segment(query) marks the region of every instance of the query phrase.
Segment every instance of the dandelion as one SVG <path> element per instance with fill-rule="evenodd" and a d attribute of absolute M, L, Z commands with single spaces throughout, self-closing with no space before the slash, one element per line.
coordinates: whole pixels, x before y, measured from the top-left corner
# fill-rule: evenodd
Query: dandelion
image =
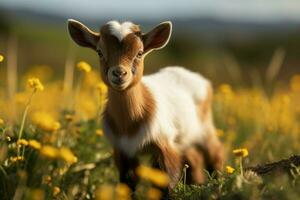
<path fill-rule="evenodd" d="M 290 86 L 291 90 L 295 92 L 299 92 L 300 90 L 300 75 L 295 75 L 291 78 L 290 82 Z"/>
<path fill-rule="evenodd" d="M 28 86 L 36 91 L 42 91 L 44 90 L 44 86 L 43 85 L 38 78 L 30 78 L 29 80 L 28 78 L 27 84 L 28 82 Z"/>
<path fill-rule="evenodd" d="M 216 130 L 216 134 L 219 138 L 220 137 L 224 136 L 224 131 L 222 129 L 218 129 Z"/>
<path fill-rule="evenodd" d="M 103 83 L 105 82 L 101 82 L 97 84 L 96 87 L 100 94 L 102 95 L 106 93 L 107 93 L 107 86 Z"/>
<path fill-rule="evenodd" d="M 115 189 L 116 193 L 116 199 L 125 200 L 129 200 L 130 198 L 131 189 L 125 184 L 121 184 L 123 183 L 119 184 L 118 184 Z"/>
<path fill-rule="evenodd" d="M 232 89 L 230 85 L 228 84 L 222 84 L 219 88 L 220 91 L 224 94 L 231 94 L 232 93 Z"/>
<path fill-rule="evenodd" d="M 58 130 L 61 126 L 61 124 L 59 122 L 55 121 L 53 117 L 47 113 L 45 112 L 37 112 L 32 115 L 32 119 L 33 123 L 37 125 L 37 127 L 45 131 L 49 132 L 53 132 Z"/>
<path fill-rule="evenodd" d="M 24 159 L 24 157 L 22 156 L 14 156 L 16 157 L 12 157 L 10 158 L 11 162 L 23 161 Z"/>
<path fill-rule="evenodd" d="M 248 155 L 249 154 L 247 149 L 245 148 L 241 148 L 243 149 L 237 149 L 233 150 L 233 154 L 238 157 L 247 157 Z"/>
<path fill-rule="evenodd" d="M 147 193 L 147 198 L 150 200 L 157 200 L 161 199 L 162 195 L 162 192 L 158 189 L 154 188 L 150 188 Z"/>
<path fill-rule="evenodd" d="M 99 129 L 96 130 L 96 135 L 99 136 L 103 136 L 104 135 L 103 130 Z"/>
<path fill-rule="evenodd" d="M 4 121 L 1 117 L 0 120 L 0 126 L 4 125 Z"/>
<path fill-rule="evenodd" d="M 138 167 L 136 173 L 137 171 L 138 176 L 140 176 L 140 177 L 150 181 L 158 186 L 163 187 L 164 187 L 168 186 L 169 180 L 169 178 L 167 174 L 157 169 L 149 168 L 151 167 L 143 166 L 142 165 Z"/>
<path fill-rule="evenodd" d="M 91 66 L 86 62 L 82 61 L 78 63 L 77 62 L 77 67 L 79 70 L 84 72 L 87 73 L 91 71 Z"/>
<path fill-rule="evenodd" d="M 74 120 L 74 116 L 70 114 L 66 114 L 64 117 L 64 119 L 68 122 L 70 122 Z"/>
<path fill-rule="evenodd" d="M 70 149 L 64 147 L 60 149 L 59 152 L 60 157 L 63 159 L 67 162 L 71 164 L 77 162 L 77 157 L 75 156 L 74 155 L 71 151 Z"/>
<path fill-rule="evenodd" d="M 233 150 L 233 154 L 239 158 L 239 164 L 241 176 L 243 177 L 243 169 L 242 158 L 248 156 L 248 154 L 249 154 L 247 149 L 245 148 L 240 148 L 242 149 L 237 149 Z"/>
<path fill-rule="evenodd" d="M 6 135 L 6 139 L 9 143 L 11 141 L 11 137 L 7 136 Z"/>
<path fill-rule="evenodd" d="M 41 189 L 34 189 L 31 193 L 31 199 L 34 200 L 43 200 L 45 196 L 45 195 L 44 191 Z"/>
<path fill-rule="evenodd" d="M 96 200 L 109 200 L 113 199 L 113 187 L 110 185 L 103 185 L 98 189 L 96 191 Z"/>
<path fill-rule="evenodd" d="M 44 184 L 50 184 L 52 180 L 52 179 L 50 175 L 44 175 L 42 178 L 43 185 Z"/>
<path fill-rule="evenodd" d="M 53 191 L 52 192 L 53 196 L 57 196 L 61 191 L 61 189 L 59 187 L 55 186 L 54 188 L 53 186 Z"/>
<path fill-rule="evenodd" d="M 235 170 L 234 168 L 230 166 L 226 166 L 226 171 L 228 174 L 232 174 Z"/>
<path fill-rule="evenodd" d="M 96 114 L 97 120 L 97 122 L 99 122 L 100 116 L 102 112 L 104 102 L 105 98 L 105 94 L 106 94 L 108 89 L 107 88 L 107 87 L 102 80 L 100 83 L 98 83 L 96 87 L 99 93 L 99 103 L 97 111 L 97 116 Z"/>
<path fill-rule="evenodd" d="M 19 139 L 17 142 L 18 146 L 19 145 L 27 146 L 28 145 L 28 141 L 24 139 Z"/>
<path fill-rule="evenodd" d="M 28 142 L 28 146 L 33 147 L 31 148 L 39 150 L 41 147 L 41 145 L 38 141 L 34 140 L 29 140 Z"/>
<path fill-rule="evenodd" d="M 4 61 L 4 56 L 0 54 L 0 63 Z"/>
<path fill-rule="evenodd" d="M 56 158 L 59 154 L 59 151 L 55 148 L 51 146 L 47 145 L 43 146 L 40 150 L 40 154 L 46 157 L 52 158 Z"/>

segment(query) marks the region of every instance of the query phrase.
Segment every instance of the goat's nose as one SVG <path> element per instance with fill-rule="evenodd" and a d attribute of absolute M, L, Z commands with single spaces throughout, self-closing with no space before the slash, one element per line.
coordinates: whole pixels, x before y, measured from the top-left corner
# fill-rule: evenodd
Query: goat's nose
<path fill-rule="evenodd" d="M 120 78 L 124 77 L 127 73 L 126 71 L 121 68 L 116 68 L 118 69 L 113 70 L 112 74 L 116 77 Z"/>

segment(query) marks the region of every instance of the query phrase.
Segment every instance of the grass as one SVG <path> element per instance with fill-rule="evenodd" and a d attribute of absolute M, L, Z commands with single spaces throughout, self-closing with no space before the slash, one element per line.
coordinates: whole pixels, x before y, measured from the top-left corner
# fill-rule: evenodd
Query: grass
<path fill-rule="evenodd" d="M 19 86 L 18 90 L 9 99 L 7 93 L 6 75 L 1 74 L 0 97 L 0 193 L 1 199 L 129 199 L 130 192 L 126 185 L 118 184 L 118 174 L 112 156 L 113 150 L 103 134 L 99 117 L 106 100 L 106 87 L 102 82 L 95 67 L 89 72 L 75 71 L 75 79 L 73 84 L 73 73 L 71 79 L 62 80 L 61 68 L 58 78 L 54 79 L 48 76 L 58 73 L 50 67 L 37 65 L 26 69 L 18 78 Z M 231 166 L 234 171 L 225 170 L 211 175 L 207 174 L 207 182 L 202 185 L 185 185 L 184 172 L 181 180 L 172 192 L 172 199 L 296 199 L 300 196 L 299 187 L 300 169 L 295 166 L 292 171 L 286 173 L 266 176 L 261 177 L 250 171 L 243 172 L 241 168 L 283 159 L 299 152 L 300 140 L 300 76 L 295 73 L 287 84 L 281 84 L 276 80 L 285 54 L 279 48 L 273 56 L 273 61 L 267 71 L 268 87 L 265 87 L 259 77 L 255 77 L 258 83 L 251 87 L 239 87 L 226 83 L 215 85 L 215 95 L 213 105 L 215 123 L 218 135 L 224 144 L 227 157 L 225 166 Z M 159 199 L 160 193 L 152 187 L 151 180 L 142 179 L 135 194 L 138 199 Z M 235 65 L 227 69 L 238 83 L 241 72 L 233 58 L 229 58 L 228 65 Z M 37 91 L 34 84 L 26 88 L 27 80 L 32 77 L 38 77 L 44 86 L 44 91 Z M 238 148 L 244 148 L 249 151 L 249 155 L 241 159 L 231 152 Z M 0 62 L 0 68 L 7 68 L 4 56 L 4 62 Z M 63 85 L 73 86 L 70 91 L 66 90 Z M 26 106 L 29 100 L 30 107 Z M 21 52 L 20 56 L 26 55 Z"/>

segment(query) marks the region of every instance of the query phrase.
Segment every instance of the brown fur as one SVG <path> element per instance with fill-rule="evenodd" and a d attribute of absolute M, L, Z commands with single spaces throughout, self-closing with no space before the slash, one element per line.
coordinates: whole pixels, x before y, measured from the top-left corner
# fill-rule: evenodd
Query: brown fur
<path fill-rule="evenodd" d="M 99 44 L 97 48 L 101 49 L 103 54 L 103 58 L 99 60 L 101 64 L 101 73 L 103 81 L 108 85 L 110 85 L 108 78 L 107 73 L 110 67 L 118 66 L 125 70 L 129 74 L 132 67 L 136 67 L 137 70 L 135 75 L 131 81 L 130 87 L 134 86 L 137 83 L 141 80 L 143 73 L 144 66 L 143 57 L 139 59 L 135 57 L 139 51 L 143 51 L 143 44 L 139 36 L 139 32 L 129 34 L 120 42 L 117 38 L 109 33 L 108 27 L 104 26 L 101 30 L 101 38 Z M 123 78 L 128 79 L 128 76 Z"/>
<path fill-rule="evenodd" d="M 153 98 L 151 94 L 145 86 L 141 82 L 130 89 L 123 92 L 109 90 L 108 95 L 109 100 L 106 107 L 104 114 L 104 118 L 107 123 L 114 133 L 130 136 L 136 135 L 141 126 L 146 123 L 150 123 L 154 115 L 155 111 L 155 103 Z"/>
<path fill-rule="evenodd" d="M 170 179 L 169 188 L 171 189 L 175 187 L 179 180 L 181 176 L 182 164 L 182 157 L 180 153 L 180 152 L 169 144 L 168 140 L 167 139 L 165 140 L 161 140 L 157 141 L 157 146 L 160 151 L 159 157 L 158 160 L 160 164 L 160 169 L 164 170 L 169 175 Z"/>
<path fill-rule="evenodd" d="M 205 157 L 204 153 L 195 147 L 194 146 L 189 148 L 185 151 L 185 158 L 187 163 L 189 167 L 187 170 L 187 183 L 190 184 L 201 184 L 205 182 L 205 178 L 204 169 L 206 168 L 205 163 Z"/>

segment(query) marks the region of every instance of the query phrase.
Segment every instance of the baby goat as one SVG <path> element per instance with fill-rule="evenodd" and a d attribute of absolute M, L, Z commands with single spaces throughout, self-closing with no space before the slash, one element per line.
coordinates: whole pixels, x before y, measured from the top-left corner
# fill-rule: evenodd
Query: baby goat
<path fill-rule="evenodd" d="M 125 183 L 134 188 L 138 179 L 135 170 L 139 163 L 136 155 L 142 152 L 147 152 L 153 155 L 153 166 L 166 172 L 170 179 L 169 188 L 174 187 L 181 177 L 182 168 L 184 163 L 188 163 L 190 167 L 188 176 L 191 182 L 200 184 L 204 182 L 204 169 L 211 171 L 221 169 L 223 158 L 222 146 L 216 135 L 212 119 L 211 103 L 212 99 L 212 88 L 210 82 L 200 75 L 187 70 L 181 67 L 167 67 L 154 74 L 143 77 L 144 63 L 145 56 L 153 50 L 161 49 L 168 43 L 172 29 L 172 22 L 161 23 L 148 33 L 142 33 L 138 25 L 128 22 L 120 23 L 116 21 L 111 21 L 101 27 L 100 32 L 94 32 L 78 21 L 68 20 L 68 26 L 69 32 L 72 38 L 78 45 L 91 48 L 98 53 L 101 65 L 101 75 L 103 80 L 108 86 L 108 100 L 103 116 L 103 126 L 104 132 L 114 148 L 114 157 L 120 173 L 120 181 Z"/>

